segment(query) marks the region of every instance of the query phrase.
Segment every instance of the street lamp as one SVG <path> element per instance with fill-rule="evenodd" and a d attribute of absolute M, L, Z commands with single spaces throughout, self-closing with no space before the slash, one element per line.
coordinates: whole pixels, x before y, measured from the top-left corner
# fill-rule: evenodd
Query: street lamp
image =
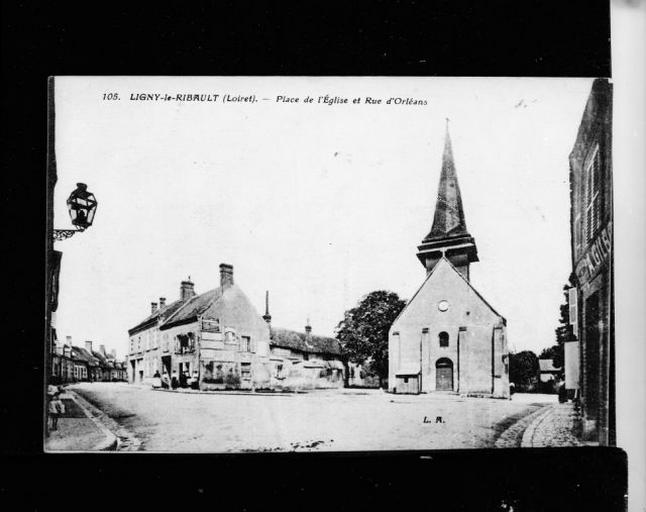
<path fill-rule="evenodd" d="M 67 200 L 68 211 L 70 216 L 72 225 L 76 226 L 76 229 L 54 229 L 54 240 L 61 241 L 71 237 L 78 232 L 82 232 L 92 225 L 97 206 L 95 195 L 87 190 L 87 185 L 83 183 L 77 183 L 77 188 L 72 192 Z"/>

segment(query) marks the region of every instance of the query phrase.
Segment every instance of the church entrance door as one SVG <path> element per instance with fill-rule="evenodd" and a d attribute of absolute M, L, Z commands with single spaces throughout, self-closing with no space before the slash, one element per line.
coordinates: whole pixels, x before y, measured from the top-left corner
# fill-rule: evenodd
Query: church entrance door
<path fill-rule="evenodd" d="M 446 358 L 440 358 L 436 363 L 436 391 L 453 391 L 453 364 L 451 360 Z"/>

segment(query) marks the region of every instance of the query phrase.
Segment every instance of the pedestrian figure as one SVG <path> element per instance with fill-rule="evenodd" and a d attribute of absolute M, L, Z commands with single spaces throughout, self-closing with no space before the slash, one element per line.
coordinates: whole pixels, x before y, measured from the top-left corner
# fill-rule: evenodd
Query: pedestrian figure
<path fill-rule="evenodd" d="M 194 389 L 199 389 L 199 375 L 197 371 L 195 371 L 194 370 L 193 375 L 191 382 L 191 388 Z"/>
<path fill-rule="evenodd" d="M 188 380 L 186 371 L 182 371 L 180 374 L 179 379 L 180 387 L 182 388 L 186 388 L 187 386 L 187 380 Z"/>
<path fill-rule="evenodd" d="M 170 378 L 167 371 L 165 369 L 161 378 L 161 385 L 163 389 L 169 389 L 171 382 Z"/>
<path fill-rule="evenodd" d="M 65 413 L 65 408 L 64 404 L 60 398 L 60 392 L 57 391 L 50 400 L 48 408 L 51 421 L 51 430 L 57 430 L 58 419 L 60 415 Z"/>
<path fill-rule="evenodd" d="M 557 393 L 558 395 L 558 399 L 559 403 L 563 403 L 567 402 L 568 398 L 567 395 L 567 390 L 565 386 L 565 383 L 563 379 L 558 379 L 556 386 Z"/>
<path fill-rule="evenodd" d="M 162 386 L 161 377 L 159 373 L 159 371 L 155 371 L 155 373 L 153 376 L 153 380 L 152 387 L 155 388 L 159 388 Z"/>
<path fill-rule="evenodd" d="M 177 389 L 179 385 L 179 381 L 177 371 L 175 370 L 173 370 L 171 378 L 171 386 L 173 390 Z"/>
<path fill-rule="evenodd" d="M 49 432 L 50 430 L 49 426 L 50 420 L 50 404 L 53 399 L 55 394 L 56 394 L 57 388 L 56 386 L 50 384 L 48 387 L 46 397 L 46 413 L 48 417 L 46 424 L 46 433 L 45 431 L 46 436 L 49 436 Z"/>

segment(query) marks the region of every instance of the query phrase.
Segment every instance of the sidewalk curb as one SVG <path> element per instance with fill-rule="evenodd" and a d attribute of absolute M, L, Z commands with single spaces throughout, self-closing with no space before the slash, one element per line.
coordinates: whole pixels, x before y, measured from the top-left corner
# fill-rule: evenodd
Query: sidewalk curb
<path fill-rule="evenodd" d="M 503 431 L 494 442 L 494 447 L 503 449 L 508 448 L 516 448 L 522 446 L 522 439 L 528 428 L 546 412 L 551 406 L 549 405 L 544 405 L 517 420 Z"/>
<path fill-rule="evenodd" d="M 152 388 L 153 391 L 160 392 L 173 393 L 191 395 L 215 394 L 220 395 L 243 396 L 280 396 L 285 397 L 300 394 L 307 394 L 307 392 L 260 392 L 229 390 L 201 390 L 181 391 L 169 389 Z"/>
<path fill-rule="evenodd" d="M 549 416 L 554 412 L 555 406 L 551 405 L 539 414 L 530 424 L 523 433 L 521 442 L 520 446 L 523 448 L 528 447 L 532 447 L 533 437 L 539 425 Z"/>
<path fill-rule="evenodd" d="M 84 413 L 97 427 L 104 435 L 107 438 L 101 442 L 96 444 L 90 451 L 114 451 L 118 448 L 119 442 L 118 438 L 106 427 L 102 424 L 98 418 L 94 416 L 90 410 L 92 406 L 84 399 L 72 390 L 68 389 L 64 392 L 69 395 L 72 400 L 79 406 Z"/>

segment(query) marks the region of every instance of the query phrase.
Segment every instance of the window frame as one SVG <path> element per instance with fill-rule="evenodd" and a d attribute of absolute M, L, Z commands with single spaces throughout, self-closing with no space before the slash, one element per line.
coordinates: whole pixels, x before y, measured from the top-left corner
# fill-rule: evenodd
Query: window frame
<path fill-rule="evenodd" d="M 584 221 L 583 225 L 584 230 L 583 237 L 586 243 L 590 243 L 596 234 L 600 226 L 601 192 L 600 181 L 601 183 L 601 164 L 599 143 L 596 143 L 592 152 L 591 156 L 586 163 L 584 175 Z"/>

